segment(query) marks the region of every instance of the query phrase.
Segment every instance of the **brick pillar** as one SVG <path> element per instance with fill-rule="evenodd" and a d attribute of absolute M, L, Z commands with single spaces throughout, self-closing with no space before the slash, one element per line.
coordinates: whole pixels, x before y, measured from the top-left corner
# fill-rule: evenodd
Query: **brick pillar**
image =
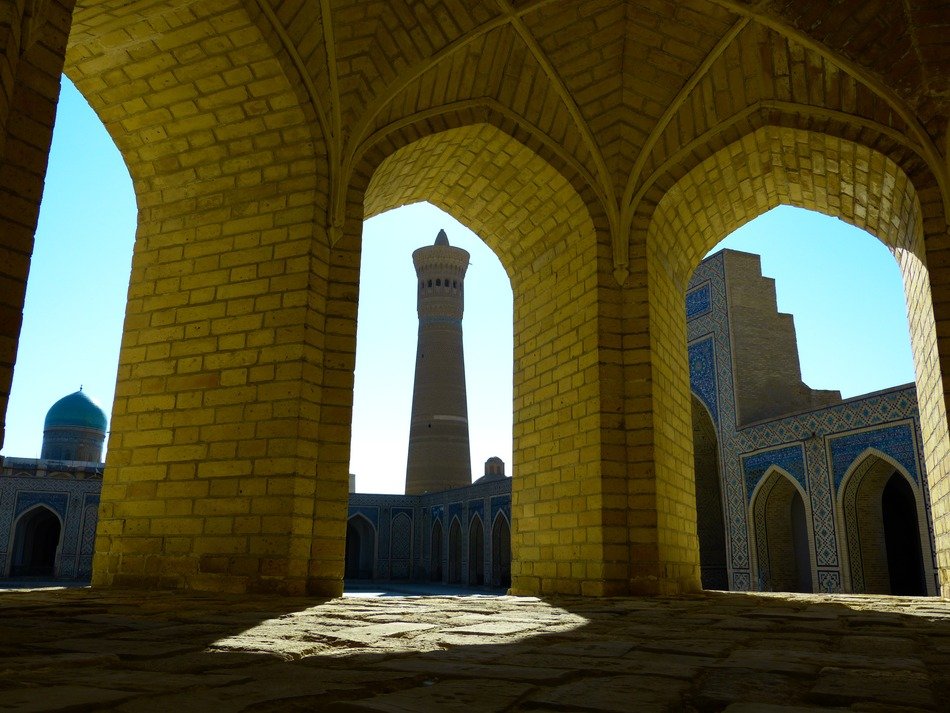
<path fill-rule="evenodd" d="M 605 241 L 597 242 L 592 228 L 582 229 L 570 241 L 554 243 L 541 255 L 532 255 L 532 263 L 515 267 L 513 283 L 515 304 L 514 461 L 512 484 L 512 594 L 575 594 L 602 596 L 626 593 L 627 567 L 625 467 L 620 424 L 623 415 L 608 410 L 620 407 L 619 350 L 616 307 L 619 288 L 610 289 L 611 265 Z"/>
<path fill-rule="evenodd" d="M 70 52 L 70 75 L 109 127 L 132 175 L 139 212 L 93 566 L 93 585 L 245 592 L 334 595 L 341 593 L 360 234 L 359 220 L 333 239 L 326 227 L 329 198 L 326 137 L 308 99 L 239 2 L 225 15 L 222 3 L 194 4 L 188 14 L 167 13 L 166 21 L 183 23 L 158 44 L 152 27 L 125 4 L 108 8 L 116 14 L 128 13 L 128 46 L 105 54 L 96 36 L 77 31 Z"/>
<path fill-rule="evenodd" d="M 950 596 L 950 438 L 948 434 L 947 413 L 950 406 L 950 327 L 950 236 L 942 219 L 924 220 L 924 241 L 926 252 L 926 266 L 909 252 L 896 253 L 903 277 L 909 317 L 909 327 L 915 364 L 917 392 L 925 463 L 929 488 L 940 593 L 944 597 Z"/>
<path fill-rule="evenodd" d="M 646 295 L 638 297 L 634 288 L 627 301 L 631 333 L 627 336 L 633 348 L 626 352 L 628 435 L 628 452 L 631 458 L 630 509 L 631 566 L 630 589 L 632 593 L 667 594 L 698 590 L 700 586 L 691 411 L 691 396 L 686 346 L 685 277 L 671 274 L 667 265 L 653 250 L 651 242 L 643 259 L 637 261 L 628 281 Z"/>
<path fill-rule="evenodd" d="M 0 0 L 0 413 L 6 413 L 21 324 L 26 284 L 44 182 L 71 17 L 72 1 L 52 2 L 42 15 L 28 2 L 26 12 L 14 0 Z M 3 441 L 3 427 L 0 423 L 0 445 Z"/>

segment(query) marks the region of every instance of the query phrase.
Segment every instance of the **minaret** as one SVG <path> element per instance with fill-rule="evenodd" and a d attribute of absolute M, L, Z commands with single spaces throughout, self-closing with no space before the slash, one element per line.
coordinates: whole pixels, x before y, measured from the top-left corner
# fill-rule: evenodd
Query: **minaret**
<path fill-rule="evenodd" d="M 462 334 L 463 282 L 470 256 L 464 249 L 450 246 L 444 230 L 440 230 L 434 244 L 414 251 L 412 256 L 418 279 L 417 306 L 419 325 L 405 492 L 411 494 L 442 491 L 472 484 Z"/>

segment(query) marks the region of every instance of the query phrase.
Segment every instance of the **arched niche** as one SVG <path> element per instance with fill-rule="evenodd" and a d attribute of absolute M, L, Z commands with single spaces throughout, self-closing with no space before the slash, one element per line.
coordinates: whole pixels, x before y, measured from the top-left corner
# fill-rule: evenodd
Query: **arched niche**
<path fill-rule="evenodd" d="M 63 526 L 60 516 L 47 506 L 41 504 L 28 509 L 17 518 L 13 525 L 13 534 L 9 570 L 9 577 L 48 578 L 52 579 L 57 577 Z"/>
<path fill-rule="evenodd" d="M 857 593 L 919 595 L 936 595 L 931 550 L 924 502 L 920 489 L 904 468 L 891 457 L 870 447 L 857 457 L 842 479 L 836 495 L 839 550 L 842 554 L 845 590 Z"/>
<path fill-rule="evenodd" d="M 780 468 L 773 466 L 763 476 L 753 492 L 749 505 L 749 517 L 756 589 L 767 591 L 813 592 L 817 578 L 810 504 L 807 494 L 793 477 Z"/>
<path fill-rule="evenodd" d="M 374 567 L 377 546 L 376 539 L 376 530 L 372 523 L 362 514 L 357 514 L 348 519 L 346 527 L 345 575 L 346 579 L 375 579 Z"/>
<path fill-rule="evenodd" d="M 692 397 L 692 433 L 693 439 L 697 521 L 697 532 L 699 540 L 701 580 L 704 589 L 725 590 L 729 588 L 728 582 L 726 536 L 721 483 L 718 434 L 712 418 L 706 405 L 693 392 Z"/>
<path fill-rule="evenodd" d="M 496 515 L 492 527 L 491 539 L 492 545 L 491 555 L 492 569 L 492 577 L 491 586 L 498 588 L 508 588 L 511 583 L 511 534 L 510 525 L 507 518 L 503 512 L 499 511 Z"/>

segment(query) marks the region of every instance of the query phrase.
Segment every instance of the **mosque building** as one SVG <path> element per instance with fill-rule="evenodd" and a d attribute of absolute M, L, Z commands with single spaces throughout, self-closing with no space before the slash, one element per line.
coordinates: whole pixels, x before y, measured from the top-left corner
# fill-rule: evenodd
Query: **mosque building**
<path fill-rule="evenodd" d="M 103 448 L 107 431 L 107 418 L 102 408 L 81 389 L 55 402 L 46 414 L 41 457 L 37 459 L 10 457 L 0 457 L 0 577 L 8 579 L 58 580 L 89 580 L 92 568 L 92 556 L 103 470 Z"/>

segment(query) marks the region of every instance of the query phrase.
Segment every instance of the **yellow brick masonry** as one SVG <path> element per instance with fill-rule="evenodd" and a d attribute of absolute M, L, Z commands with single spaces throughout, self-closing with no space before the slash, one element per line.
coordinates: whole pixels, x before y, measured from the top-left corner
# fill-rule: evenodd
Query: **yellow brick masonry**
<path fill-rule="evenodd" d="M 513 492 L 513 592 L 594 595 L 683 592 L 699 587 L 683 291 L 690 272 L 709 248 L 734 228 L 780 202 L 826 212 L 866 229 L 894 249 L 905 277 L 941 581 L 950 586 L 950 460 L 946 416 L 950 345 L 950 244 L 947 228 L 946 104 L 939 93 L 941 47 L 923 14 L 908 10 L 889 20 L 903 28 L 868 54 L 842 28 L 862 36 L 857 3 L 844 2 L 809 18 L 811 0 L 792 6 L 687 0 L 675 3 L 317 3 L 223 0 L 78 0 L 0 0 L 0 399 L 9 387 L 60 69 L 64 66 L 113 136 L 133 177 L 139 216 L 95 555 L 94 585 L 339 594 L 343 567 L 361 219 L 414 200 L 431 200 L 477 231 L 498 254 L 512 281 L 515 298 L 515 454 Z"/>

